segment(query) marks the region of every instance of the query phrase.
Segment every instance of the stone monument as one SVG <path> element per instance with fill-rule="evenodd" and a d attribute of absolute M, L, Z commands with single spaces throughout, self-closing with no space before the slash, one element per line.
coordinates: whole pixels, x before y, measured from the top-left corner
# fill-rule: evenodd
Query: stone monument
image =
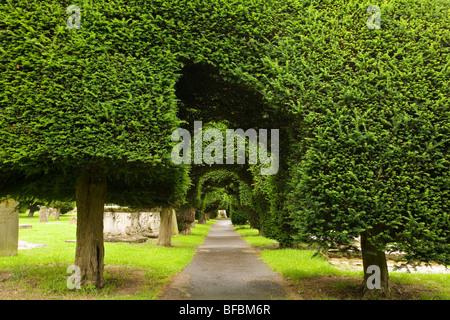
<path fill-rule="evenodd" d="M 50 209 L 45 206 L 40 206 L 39 209 L 39 222 L 44 223 L 48 222 L 49 220 Z"/>
<path fill-rule="evenodd" d="M 156 208 L 146 211 L 139 211 L 130 209 L 125 207 L 113 206 L 106 206 L 104 214 L 104 231 L 105 241 L 115 241 L 138 242 L 146 241 L 148 237 L 158 238 L 160 222 L 160 214 L 161 208 Z"/>
<path fill-rule="evenodd" d="M 61 209 L 55 208 L 49 208 L 49 216 L 53 216 L 55 221 L 59 221 L 60 219 L 60 215 Z"/>
<path fill-rule="evenodd" d="M 178 236 L 179 234 L 177 219 L 176 211 L 173 208 L 172 210 L 172 235 L 174 236 Z"/>
<path fill-rule="evenodd" d="M 218 210 L 218 217 L 216 218 L 221 219 L 226 219 L 228 218 L 226 212 L 226 210 Z"/>
<path fill-rule="evenodd" d="M 19 220 L 19 214 L 16 208 L 19 203 L 12 199 L 8 199 L 0 202 L 0 256 L 10 256 L 17 255 L 18 251 L 18 242 Z"/>

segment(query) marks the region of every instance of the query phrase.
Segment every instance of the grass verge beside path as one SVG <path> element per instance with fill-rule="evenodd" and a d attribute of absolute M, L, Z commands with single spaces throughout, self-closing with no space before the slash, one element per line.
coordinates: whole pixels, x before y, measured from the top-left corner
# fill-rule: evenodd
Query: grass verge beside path
<path fill-rule="evenodd" d="M 76 225 L 68 223 L 70 215 L 62 215 L 59 221 L 54 221 L 52 217 L 48 223 L 39 223 L 39 216 L 29 218 L 25 215 L 20 215 L 20 224 L 32 224 L 32 229 L 19 229 L 19 241 L 24 241 L 36 244 L 44 244 L 48 247 L 19 250 L 18 256 L 0 257 L 0 299 L 130 299 L 156 299 L 164 283 L 190 263 L 195 253 L 195 248 L 202 243 L 211 226 L 217 220 L 209 220 L 206 225 L 197 224 L 192 230 L 192 235 L 181 235 L 172 238 L 172 247 L 158 247 L 156 238 L 143 243 L 113 243 L 105 242 L 105 277 L 107 284 L 102 290 L 98 290 L 93 287 L 88 287 L 77 290 L 71 290 L 67 288 L 67 278 L 71 275 L 66 272 L 68 267 L 74 263 L 76 243 L 64 241 L 76 239 Z"/>
<path fill-rule="evenodd" d="M 242 235 L 244 240 L 252 246 L 260 249 L 261 258 L 268 265 L 296 286 L 299 293 L 303 295 L 305 299 L 349 299 L 353 300 L 362 298 L 360 287 L 363 277 L 362 266 L 360 271 L 340 269 L 329 263 L 325 257 L 318 255 L 314 256 L 315 250 L 300 249 L 278 249 L 278 245 L 272 240 L 258 235 L 258 231 L 247 226 L 235 226 L 236 231 Z M 450 274 L 430 274 L 418 273 L 390 272 L 391 287 L 395 290 L 391 299 L 411 300 L 420 299 L 424 300 L 435 299 L 450 300 Z"/>

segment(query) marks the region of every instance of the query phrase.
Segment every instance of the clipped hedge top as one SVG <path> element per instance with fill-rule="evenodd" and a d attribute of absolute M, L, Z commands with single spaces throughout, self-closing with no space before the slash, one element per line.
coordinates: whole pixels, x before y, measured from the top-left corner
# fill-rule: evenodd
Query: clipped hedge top
<path fill-rule="evenodd" d="M 326 127 L 329 113 L 335 114 L 336 108 L 370 109 L 368 116 L 372 119 L 391 119 L 393 111 L 413 112 L 415 105 L 435 110 L 442 135 L 448 128 L 442 120 L 442 112 L 448 104 L 449 54 L 449 6 L 447 2 L 424 1 L 386 1 L 381 4 L 381 30 L 369 30 L 366 25 L 368 4 L 357 1 L 274 1 L 227 1 L 223 0 L 167 1 L 86 1 L 78 4 L 81 10 L 81 29 L 68 29 L 66 25 L 68 3 L 64 1 L 37 2 L 29 0 L 0 4 L 0 161 L 1 193 L 20 192 L 54 194 L 66 190 L 70 193 L 79 170 L 90 163 L 100 164 L 108 173 L 111 194 L 131 194 L 138 189 L 137 198 L 173 199 L 185 193 L 188 181 L 186 168 L 174 168 L 170 162 L 170 132 L 180 124 L 176 117 L 178 104 L 174 88 L 185 62 L 210 64 L 218 68 L 225 80 L 243 82 L 250 88 L 259 92 L 267 104 L 278 111 L 298 116 L 303 122 L 301 127 L 291 128 L 292 146 L 301 141 L 297 151 L 284 156 L 287 162 L 302 156 L 309 146 L 314 144 L 315 131 Z M 314 138 L 303 145 L 304 137 Z"/>
<path fill-rule="evenodd" d="M 153 198 L 155 186 L 168 185 L 167 192 L 162 195 L 174 199 L 174 190 L 178 190 L 177 197 L 185 193 L 187 185 L 186 169 L 173 167 L 170 161 L 171 132 L 180 125 L 177 116 L 177 101 L 174 88 L 184 61 L 191 59 L 204 62 L 221 61 L 221 69 L 232 69 L 237 60 L 256 60 L 254 47 L 243 45 L 243 35 L 250 36 L 270 23 L 264 23 L 267 6 L 248 1 L 248 6 L 224 1 L 130 1 L 86 1 L 79 5 L 81 13 L 80 29 L 68 29 L 67 24 L 66 2 L 55 1 L 51 2 L 20 1 L 1 5 L 0 69 L 2 90 L 0 94 L 0 174 L 4 183 L 4 190 L 35 193 L 44 188 L 41 197 L 71 189 L 79 170 L 85 166 L 93 164 L 103 167 L 108 176 L 111 194 L 124 193 L 123 185 L 140 192 L 143 184 L 148 187 L 147 197 Z M 40 188 L 30 186 L 35 181 L 39 182 Z M 60 182 L 59 191 L 51 185 Z"/>

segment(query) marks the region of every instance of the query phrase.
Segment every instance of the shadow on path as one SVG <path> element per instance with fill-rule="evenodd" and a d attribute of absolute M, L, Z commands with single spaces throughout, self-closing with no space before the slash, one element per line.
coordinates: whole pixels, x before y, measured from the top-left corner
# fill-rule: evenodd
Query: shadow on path
<path fill-rule="evenodd" d="M 275 272 L 260 259 L 258 258 L 257 251 L 245 242 L 232 226 L 231 221 L 227 220 L 218 220 L 211 228 L 203 244 L 199 246 L 191 263 L 181 272 L 173 278 L 159 297 L 160 300 L 285 300 L 301 299 L 298 295 L 292 291 L 288 282 L 279 274 Z"/>

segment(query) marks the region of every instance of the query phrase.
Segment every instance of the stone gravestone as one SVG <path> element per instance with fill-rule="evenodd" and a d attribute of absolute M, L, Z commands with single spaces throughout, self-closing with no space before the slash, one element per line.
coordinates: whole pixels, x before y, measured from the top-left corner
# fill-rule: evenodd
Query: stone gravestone
<path fill-rule="evenodd" d="M 173 208 L 172 210 L 172 235 L 176 236 L 179 235 L 178 225 L 177 220 L 176 212 Z"/>
<path fill-rule="evenodd" d="M 8 256 L 17 255 L 18 251 L 18 242 L 19 220 L 19 214 L 16 208 L 19 203 L 11 199 L 10 199 L 0 202 L 0 256 Z"/>
<path fill-rule="evenodd" d="M 155 208 L 146 212 L 136 211 L 125 207 L 113 206 L 105 206 L 104 219 L 104 239 L 108 242 L 141 242 L 145 241 L 150 237 L 158 237 L 160 220 L 160 208 Z"/>
<path fill-rule="evenodd" d="M 49 208 L 48 208 L 44 206 L 40 206 L 39 215 L 39 222 L 45 223 L 49 221 Z"/>
<path fill-rule="evenodd" d="M 55 221 L 59 221 L 60 219 L 60 212 L 61 210 L 57 208 L 49 208 L 49 216 L 53 216 Z"/>
<path fill-rule="evenodd" d="M 77 224 L 77 217 L 70 217 L 69 219 L 69 223 L 72 224 Z"/>
<path fill-rule="evenodd" d="M 218 210 L 218 219 L 227 219 L 227 217 L 226 210 Z"/>

